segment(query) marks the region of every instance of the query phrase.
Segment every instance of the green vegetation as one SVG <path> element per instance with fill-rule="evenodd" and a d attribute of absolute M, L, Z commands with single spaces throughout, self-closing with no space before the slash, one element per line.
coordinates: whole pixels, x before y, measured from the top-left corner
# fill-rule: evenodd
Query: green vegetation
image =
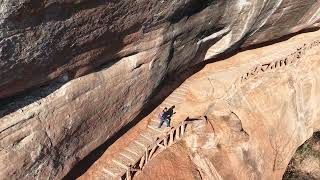
<path fill-rule="evenodd" d="M 302 146 L 298 148 L 297 153 L 303 157 L 310 156 L 312 156 L 316 158 L 320 161 L 320 151 L 313 148 L 312 144 L 309 142 L 306 143 L 302 145 Z"/>
<path fill-rule="evenodd" d="M 318 133 L 314 133 L 313 137 L 307 141 L 297 149 L 296 153 L 290 162 L 285 173 L 283 177 L 283 180 L 298 180 L 296 179 L 303 180 L 314 180 L 318 179 L 316 178 L 311 174 L 302 171 L 298 168 L 302 161 L 307 158 L 311 157 L 315 159 L 320 163 L 320 132 L 316 132 Z"/>

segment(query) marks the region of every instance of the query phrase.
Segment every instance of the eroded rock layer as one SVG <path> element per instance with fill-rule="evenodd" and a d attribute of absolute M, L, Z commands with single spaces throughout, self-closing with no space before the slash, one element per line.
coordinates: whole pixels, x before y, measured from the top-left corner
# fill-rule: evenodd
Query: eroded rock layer
<path fill-rule="evenodd" d="M 319 84 L 320 32 L 306 34 L 300 35 L 282 43 L 276 44 L 263 48 L 241 53 L 222 62 L 207 65 L 203 70 L 191 77 L 192 81 L 187 100 L 178 105 L 180 110 L 177 114 L 185 114 L 191 118 L 203 116 L 207 119 L 194 125 L 184 140 L 184 149 L 188 149 L 187 154 L 184 150 L 173 157 L 166 157 L 166 154 L 159 154 L 155 161 L 163 160 L 157 165 L 150 163 L 145 168 L 137 177 L 137 179 L 148 179 L 151 173 L 155 179 L 161 178 L 158 172 L 161 172 L 163 161 L 170 165 L 170 159 L 181 158 L 183 153 L 185 158 L 189 158 L 194 162 L 186 166 L 196 166 L 202 179 L 281 179 L 291 158 L 298 147 L 320 129 L 319 108 L 318 102 L 320 98 L 318 88 Z M 185 171 L 192 172 L 192 167 Z M 174 167 L 170 173 L 176 172 Z M 192 175 L 189 179 L 195 179 Z M 169 176 L 163 179 L 170 179 Z"/>
<path fill-rule="evenodd" d="M 233 90 L 232 86 L 224 98 L 218 100 L 206 109 L 206 115 L 208 119 L 213 125 L 212 132 L 206 133 L 201 132 L 199 135 L 193 135 L 187 140 L 194 158 L 194 162 L 202 169 L 207 170 L 202 172 L 204 177 L 210 178 L 211 174 L 216 172 L 209 167 L 213 166 L 220 176 L 224 179 L 281 179 L 286 167 L 295 151 L 303 142 L 312 136 L 313 132 L 318 131 L 320 127 L 319 116 L 319 91 L 317 90 L 319 85 L 319 50 L 320 40 L 311 40 L 311 38 L 309 43 L 299 44 L 286 56 L 282 56 L 276 52 L 274 53 L 278 55 L 259 60 L 258 66 L 253 66 L 253 70 L 265 65 L 269 68 L 261 68 L 262 73 L 257 73 L 249 74 L 248 79 L 235 85 Z M 216 146 L 215 147 L 212 142 L 211 147 L 206 146 L 209 140 L 208 134 L 214 134 Z"/>
<path fill-rule="evenodd" d="M 319 26 L 319 1 L 315 0 L 280 0 L 216 1 L 208 0 L 200 2 L 192 0 L 180 1 L 172 1 L 144 0 L 140 1 L 72 0 L 33 1 L 27 0 L 4 0 L 0 6 L 0 89 L 1 106 L 0 131 L 0 177 L 11 178 L 44 178 L 54 179 L 63 177 L 73 165 L 102 143 L 108 139 L 137 115 L 167 74 L 172 74 L 198 62 L 214 57 L 223 52 L 267 41 L 303 29 Z M 36 88 L 29 92 L 25 91 L 31 88 Z M 23 92 L 20 96 L 10 97 Z"/>
<path fill-rule="evenodd" d="M 211 46 L 210 51 L 215 52 L 206 56 L 206 59 L 232 48 L 264 42 L 306 28 L 310 28 L 319 22 L 319 11 L 320 3 L 316 0 L 302 0 L 298 1 L 288 0 L 249 0 L 245 1 L 235 0 L 230 1 L 222 0 L 217 1 L 209 0 L 200 2 L 193 0 L 166 1 L 150 0 L 137 1 L 133 0 L 123 1 L 115 1 L 97 0 L 93 1 L 81 0 L 55 0 L 51 1 L 7 0 L 1 3 L 0 30 L 0 56 L 1 60 L 0 69 L 0 76 L 2 80 L 0 86 L 0 98 L 6 97 L 29 88 L 45 83 L 63 74 L 67 74 L 71 78 L 78 77 L 93 71 L 104 65 L 110 65 L 126 57 L 141 53 L 154 56 L 153 53 L 162 54 L 164 58 L 154 57 L 157 61 L 162 61 L 166 64 L 163 68 L 173 71 L 185 67 L 194 58 L 198 51 Z M 152 59 L 145 57 L 132 64 L 140 65 L 150 63 Z"/>

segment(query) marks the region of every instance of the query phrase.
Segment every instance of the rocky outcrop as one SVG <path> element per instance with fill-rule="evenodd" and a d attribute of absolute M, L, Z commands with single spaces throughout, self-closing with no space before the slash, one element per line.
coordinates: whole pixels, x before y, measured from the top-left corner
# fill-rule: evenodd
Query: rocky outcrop
<path fill-rule="evenodd" d="M 317 60 L 319 56 L 319 32 L 297 36 L 286 42 L 259 49 L 241 53 L 222 62 L 208 65 L 201 71 L 187 80 L 160 104 L 160 109 L 169 104 L 175 102 L 177 112 L 171 123 L 174 127 L 184 117 L 206 117 L 207 121 L 201 121 L 197 124 L 193 123 L 192 132 L 188 131 L 189 136 L 185 140 L 186 144 L 178 152 L 167 157 L 167 153 L 151 159 L 137 177 L 139 179 L 161 178 L 159 172 L 165 168 L 168 174 L 172 174 L 181 170 L 178 168 L 167 169 L 168 164 L 175 164 L 175 159 L 192 159 L 203 179 L 236 179 L 240 177 L 244 179 L 280 179 L 291 156 L 295 149 L 315 131 L 319 129 L 317 115 L 317 107 L 313 101 L 304 101 L 310 99 L 317 101 L 317 95 L 314 90 L 309 94 L 307 89 L 315 89 L 317 80 L 312 80 L 313 84 L 305 88 L 298 88 L 303 80 L 317 79 L 315 72 Z M 153 126 L 152 113 L 138 124 L 139 128 L 135 127 L 117 142 L 110 147 L 106 152 L 82 177 L 83 179 L 98 178 L 103 178 L 109 175 L 106 171 L 113 159 L 120 160 L 117 157 L 122 150 L 127 149 L 128 145 L 123 146 L 124 142 L 128 143 L 139 139 L 134 132 L 141 134 L 150 127 L 143 124 L 149 121 L 149 125 Z M 268 94 L 268 99 L 264 99 L 264 94 L 255 95 L 246 91 L 249 86 L 253 91 L 260 90 L 259 86 L 263 86 L 262 91 L 277 85 L 278 89 Z M 294 99 L 293 106 L 286 107 L 285 114 L 289 113 L 290 117 L 283 115 L 284 110 L 278 107 L 278 103 L 287 103 L 287 98 L 283 99 L 285 94 L 289 94 L 289 99 Z M 310 116 L 301 116 L 296 113 L 298 107 L 306 108 L 310 112 L 314 112 L 313 119 L 309 119 Z M 197 175 L 192 168 L 183 171 L 194 174 L 188 177 L 193 180 L 193 175 Z M 294 87 L 294 93 L 282 86 L 289 83 L 290 87 Z M 265 109 L 271 109 L 276 116 L 265 114 Z M 299 127 L 297 132 L 289 133 L 291 126 Z M 245 105 L 235 106 L 235 103 L 246 101 Z M 283 74 L 295 77 L 282 79 Z M 260 168 L 252 168 L 253 164 L 258 164 Z M 296 73 L 304 70 L 309 73 Z M 300 116 L 300 120 L 295 119 L 294 116 Z M 258 103 L 267 103 L 263 107 Z M 177 151 L 174 147 L 168 151 Z M 299 89 L 306 91 L 299 94 Z M 308 78 L 300 77 L 307 74 Z M 306 103 L 301 107 L 302 100 Z M 188 86 L 188 93 L 184 90 Z M 110 153 L 116 149 L 117 153 Z M 194 167 L 188 163 L 187 167 Z M 189 148 L 189 153 L 184 150 Z M 279 86 L 277 79 L 281 82 Z M 249 102 L 255 100 L 254 104 Z M 279 102 L 274 102 L 275 98 Z M 257 114 L 252 115 L 252 111 Z"/>
<path fill-rule="evenodd" d="M 307 1 L 276 0 L 272 1 L 253 0 L 247 1 L 216 1 L 208 0 L 200 2 L 192 0 L 180 1 L 111 1 L 59 0 L 41 2 L 26 0 L 20 1 L 14 0 L 1 3 L 1 52 L 0 76 L 3 80 L 0 85 L 0 99 L 47 82 L 63 74 L 68 74 L 69 78 L 75 78 L 91 72 L 104 65 L 111 65 L 125 57 L 144 52 L 151 55 L 150 50 L 154 50 L 159 54 L 168 54 L 166 58 L 170 63 L 169 70 L 173 71 L 185 67 L 193 59 L 197 52 L 210 46 L 210 51 L 215 51 L 205 58 L 207 59 L 227 50 L 267 41 L 306 28 L 310 28 L 319 22 L 319 2 L 315 0 Z M 144 64 L 153 61 L 147 57 L 135 64 Z"/>
<path fill-rule="evenodd" d="M 200 169 L 206 169 L 205 167 L 212 165 L 223 179 L 281 179 L 284 172 L 296 149 L 305 141 L 312 136 L 313 132 L 319 130 L 319 107 L 317 103 L 319 95 L 317 90 L 319 85 L 319 67 L 318 62 L 320 41 L 316 40 L 304 45 L 297 46 L 296 51 L 291 52 L 289 57 L 278 58 L 270 62 L 270 66 L 262 74 L 258 73 L 249 78 L 245 82 L 241 82 L 229 90 L 222 100 L 218 100 L 207 109 L 205 114 L 213 126 L 212 132 L 204 133 L 206 136 L 202 135 L 205 130 L 200 130 L 201 134 L 196 133 L 190 137 L 189 144 L 194 157 L 194 161 Z M 205 146 L 201 143 L 211 140 L 212 147 Z M 212 172 L 203 171 L 204 176 L 210 177 Z M 207 138 L 209 133 L 214 136 L 214 140 Z M 289 63 L 281 65 L 281 61 Z M 263 60 L 259 64 L 266 64 Z M 192 141 L 192 137 L 197 139 Z"/>
<path fill-rule="evenodd" d="M 163 151 L 161 156 L 157 156 L 148 164 L 144 168 L 144 172 L 139 177 L 139 174 L 133 178 L 137 180 L 142 180 L 148 177 L 151 179 L 161 179 L 165 180 L 176 179 L 192 180 L 193 179 L 202 179 L 197 169 L 193 164 L 188 156 L 184 155 L 188 153 L 184 145 L 181 142 L 176 144 L 169 149 Z"/>
<path fill-rule="evenodd" d="M 178 105 L 180 110 L 177 114 L 185 114 L 192 118 L 202 116 L 206 119 L 194 124 L 184 140 L 185 143 L 183 149 L 188 149 L 187 154 L 184 150 L 173 157 L 167 157 L 161 154 L 156 159 L 171 164 L 170 159 L 181 158 L 190 158 L 198 170 L 202 179 L 281 179 L 291 158 L 298 147 L 320 129 L 318 114 L 320 110 L 318 104 L 319 93 L 318 89 L 319 83 L 319 69 L 318 60 L 320 56 L 319 48 L 320 44 L 319 32 L 296 36 L 286 42 L 259 49 L 241 53 L 224 61 L 207 65 L 203 70 L 191 77 L 189 95 L 186 101 Z M 155 166 L 159 169 L 164 168 L 161 161 L 156 165 L 150 164 L 138 175 L 138 179 L 148 179 L 147 175 L 155 174 L 154 178 L 158 178 Z M 306 171 L 315 171 L 310 168 L 318 165 L 312 160 L 306 159 L 304 163 L 311 162 L 310 166 L 304 166 Z M 185 172 L 191 172 L 191 168 Z M 174 167 L 171 171 L 175 171 Z"/>
<path fill-rule="evenodd" d="M 265 1 L 261 0 L 239 1 L 214 1 L 208 0 L 200 3 L 194 0 L 178 1 L 117 1 L 57 0 L 40 2 L 31 0 L 5 0 L 0 6 L 0 91 L 1 104 L 0 135 L 0 177 L 17 178 L 38 178 L 47 177 L 51 179 L 63 177 L 73 165 L 129 122 L 138 114 L 166 75 L 180 71 L 191 65 L 214 57 L 223 52 L 267 41 L 303 29 L 317 26 L 319 22 L 319 1 L 293 1 L 287 0 Z M 19 96 L 10 97 L 21 92 L 26 93 Z M 36 88 L 31 91 L 25 92 L 31 88 Z"/>

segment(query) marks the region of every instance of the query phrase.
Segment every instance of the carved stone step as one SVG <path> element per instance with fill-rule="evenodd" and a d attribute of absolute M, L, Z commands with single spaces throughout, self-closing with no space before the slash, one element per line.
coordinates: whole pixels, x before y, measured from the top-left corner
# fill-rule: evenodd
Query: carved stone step
<path fill-rule="evenodd" d="M 188 93 L 188 91 L 183 91 L 185 90 L 180 91 L 179 89 L 179 91 L 177 90 L 172 93 L 172 94 L 176 96 L 185 97 Z"/>
<path fill-rule="evenodd" d="M 119 166 L 111 162 L 110 162 L 103 168 L 103 172 L 108 173 L 108 174 L 113 176 L 114 177 L 119 177 L 123 175 L 126 171 L 124 168 L 122 168 Z"/>
<path fill-rule="evenodd" d="M 135 143 L 145 150 L 148 146 L 146 144 L 139 142 L 141 141 L 134 140 L 133 142 Z"/>
<path fill-rule="evenodd" d="M 137 152 L 130 149 L 129 150 L 129 145 L 125 150 L 124 152 L 129 154 L 134 157 L 139 159 L 140 158 L 140 154 Z"/>
<path fill-rule="evenodd" d="M 148 146 L 152 144 L 152 141 L 150 141 L 141 136 L 140 136 L 134 140 L 134 142 L 146 148 L 150 147 Z"/>
<path fill-rule="evenodd" d="M 153 142 L 154 144 L 154 142 L 153 138 L 146 136 L 145 135 L 141 133 L 139 138 L 138 139 L 139 141 L 144 142 L 148 144 L 148 146 L 152 144 Z"/>
<path fill-rule="evenodd" d="M 104 167 L 100 167 L 102 168 L 97 169 L 93 175 L 92 179 L 116 179 L 117 177 L 116 173 L 115 175 L 114 172 L 107 172 L 103 169 L 107 169 Z"/>
<path fill-rule="evenodd" d="M 185 100 L 185 97 L 183 97 L 176 95 L 171 95 L 166 99 L 176 101 L 180 103 Z"/>
<path fill-rule="evenodd" d="M 149 124 L 150 125 L 156 128 L 157 128 L 160 122 L 160 120 L 156 121 L 150 121 Z"/>
<path fill-rule="evenodd" d="M 123 151 L 119 153 L 119 156 L 121 156 L 127 159 L 131 162 L 132 162 L 132 164 L 136 163 L 139 158 L 140 157 L 138 157 L 127 151 Z"/>
<path fill-rule="evenodd" d="M 152 125 L 156 127 L 159 125 L 160 121 L 160 119 L 153 118 L 149 121 L 149 125 Z"/>
<path fill-rule="evenodd" d="M 164 107 L 170 108 L 173 104 L 174 106 L 174 104 L 167 101 L 165 101 L 161 104 L 165 106 Z M 161 107 L 161 106 L 160 105 L 160 107 Z"/>
<path fill-rule="evenodd" d="M 127 167 L 131 164 L 127 165 L 125 163 L 125 162 L 120 161 L 117 159 L 112 159 L 112 162 L 119 166 L 120 167 L 124 169 L 128 169 L 130 167 Z"/>
<path fill-rule="evenodd" d="M 117 161 L 113 159 L 113 161 L 112 159 L 110 163 L 112 166 L 110 167 L 114 173 L 116 169 L 117 173 L 118 171 L 117 175 L 118 173 L 118 177 L 120 177 L 124 175 L 128 169 L 128 167 L 120 162 L 117 162 Z"/>
<path fill-rule="evenodd" d="M 167 98 L 166 101 L 167 102 L 173 105 L 176 105 L 181 103 L 181 101 L 171 98 Z"/>
<path fill-rule="evenodd" d="M 185 86 L 181 86 L 175 91 L 178 91 L 186 93 L 188 92 L 190 88 Z"/>
<path fill-rule="evenodd" d="M 108 179 L 118 179 L 126 174 L 128 168 L 133 166 L 140 161 L 141 157 L 145 156 L 149 156 L 146 150 L 152 148 L 158 137 L 166 136 L 168 141 L 169 142 L 173 143 L 179 140 L 176 135 L 171 137 L 171 141 L 169 141 L 170 137 L 171 136 L 167 137 L 169 132 L 174 130 L 171 128 L 157 128 L 159 124 L 159 120 L 151 120 L 148 126 L 145 130 L 141 132 L 139 136 L 134 139 L 128 146 L 125 150 L 121 151 L 118 155 L 109 162 L 107 164 L 101 171 L 103 179 L 105 177 Z M 172 117 L 171 123 L 171 127 L 180 128 L 181 122 L 175 121 Z M 149 152 L 153 154 L 153 151 Z"/>
<path fill-rule="evenodd" d="M 124 156 L 119 154 L 118 156 L 113 159 L 115 160 L 122 163 L 123 164 L 127 166 L 129 166 L 133 164 L 134 163 L 135 163 L 133 160 L 128 158 Z"/>
<path fill-rule="evenodd" d="M 185 82 L 178 87 L 179 88 L 184 87 L 189 88 L 190 86 L 190 80 L 189 82 Z"/>
<path fill-rule="evenodd" d="M 170 104 L 169 106 L 163 103 L 159 105 L 159 109 L 163 110 L 165 108 L 170 108 L 171 106 Z M 159 112 L 158 115 L 160 112 L 159 110 Z"/>
<path fill-rule="evenodd" d="M 108 169 L 106 168 L 101 168 L 101 171 L 99 173 L 95 173 L 95 178 L 98 179 L 111 179 L 109 180 L 113 179 L 116 179 L 117 176 L 118 178 L 117 174 L 116 174 Z"/>
<path fill-rule="evenodd" d="M 145 149 L 139 145 L 133 142 L 131 143 L 130 143 L 127 149 L 128 151 L 138 154 L 140 158 L 144 153 L 144 151 Z"/>
<path fill-rule="evenodd" d="M 181 99 L 185 99 L 186 94 L 182 94 L 181 92 L 179 93 L 178 91 L 177 93 L 173 93 L 165 99 L 169 99 L 172 98 Z"/>
<path fill-rule="evenodd" d="M 149 128 L 148 128 L 143 132 L 146 134 L 152 136 L 154 140 L 157 139 L 158 135 L 159 137 L 159 132 L 157 132 Z"/>
<path fill-rule="evenodd" d="M 174 91 L 171 95 L 178 96 L 182 98 L 186 98 L 185 97 L 187 94 L 187 92 L 183 91 L 182 92 L 177 90 L 178 91 Z"/>
<path fill-rule="evenodd" d="M 159 133 L 160 134 L 161 133 L 162 135 L 163 131 L 161 129 L 151 125 L 148 125 L 148 128 Z"/>
<path fill-rule="evenodd" d="M 154 112 L 150 117 L 153 118 L 158 119 L 159 115 L 162 110 L 159 109 L 161 108 L 158 109 L 155 111 Z"/>
<path fill-rule="evenodd" d="M 146 139 L 151 142 L 155 141 L 153 139 L 153 137 L 151 137 L 145 134 L 146 133 L 141 133 L 140 136 Z"/>

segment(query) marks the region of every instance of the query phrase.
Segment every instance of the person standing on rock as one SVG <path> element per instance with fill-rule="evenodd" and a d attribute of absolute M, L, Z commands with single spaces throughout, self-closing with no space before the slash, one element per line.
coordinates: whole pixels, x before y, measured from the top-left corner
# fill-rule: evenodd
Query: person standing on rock
<path fill-rule="evenodd" d="M 174 105 L 170 107 L 166 112 L 166 118 L 168 121 L 169 126 L 168 126 L 169 128 L 171 121 L 171 117 L 177 112 L 175 112 L 172 110 L 176 107 Z"/>
<path fill-rule="evenodd" d="M 170 127 L 171 117 L 177 112 L 175 112 L 172 110 L 176 107 L 174 105 L 172 106 L 171 106 L 168 110 L 166 106 L 163 111 L 159 114 L 160 122 L 159 126 L 157 127 L 160 128 L 161 128 L 162 125 L 165 121 L 167 125 L 167 127 Z"/>
<path fill-rule="evenodd" d="M 170 126 L 169 121 L 169 119 L 167 119 L 168 114 L 168 110 L 166 106 L 163 111 L 159 113 L 160 124 L 159 124 L 158 128 L 162 128 L 161 127 L 164 122 L 166 122 L 168 128 Z"/>

